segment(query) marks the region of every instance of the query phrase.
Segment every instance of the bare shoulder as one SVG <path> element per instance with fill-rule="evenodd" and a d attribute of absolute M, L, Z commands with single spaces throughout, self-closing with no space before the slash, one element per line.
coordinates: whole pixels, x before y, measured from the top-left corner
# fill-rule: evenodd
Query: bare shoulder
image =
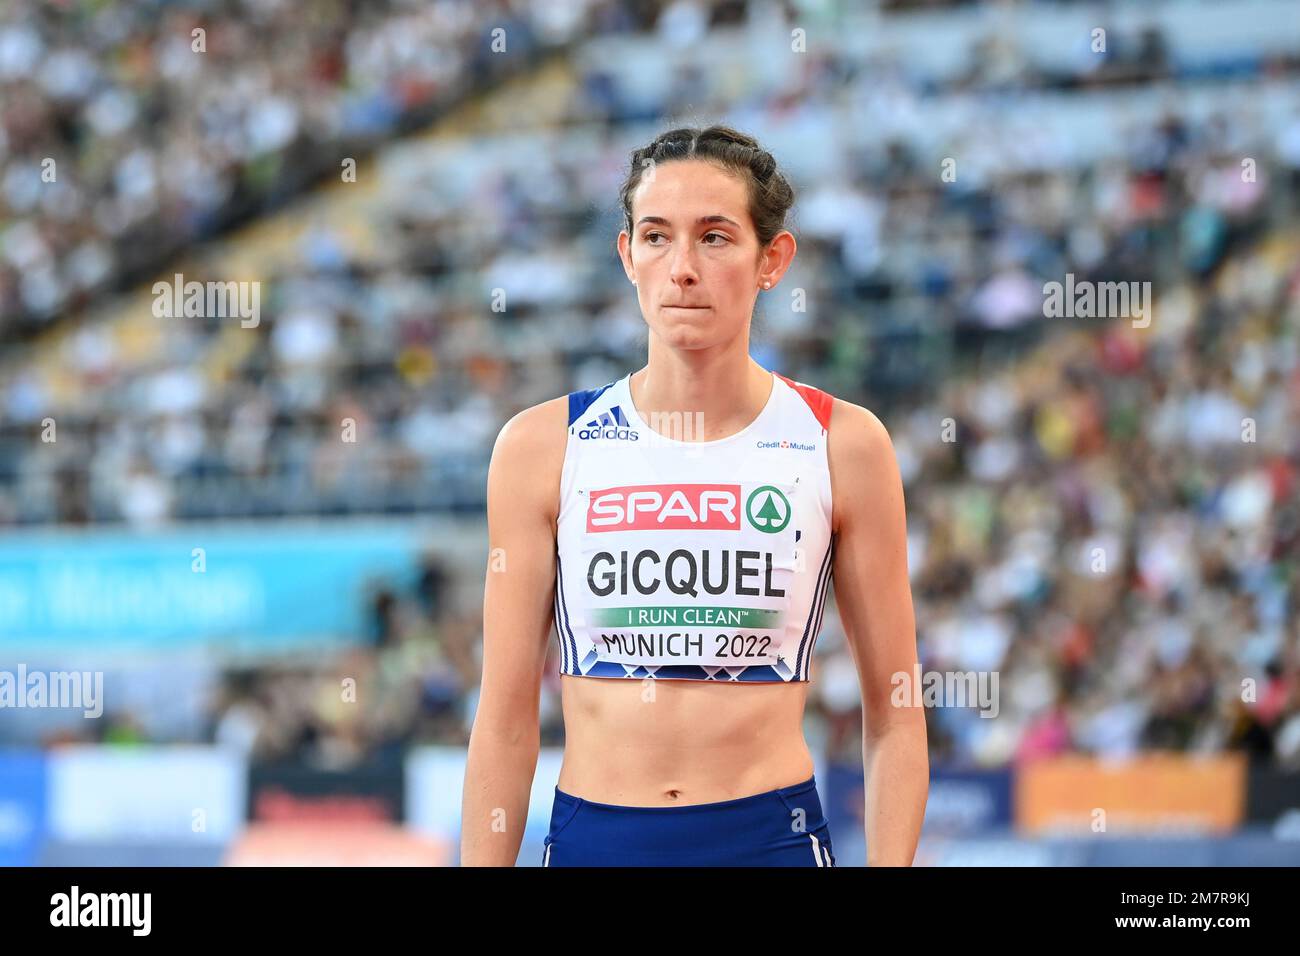
<path fill-rule="evenodd" d="M 828 449 L 832 459 L 840 459 L 846 464 L 866 465 L 869 460 L 887 454 L 892 457 L 893 453 L 892 442 L 885 426 L 873 412 L 866 408 L 835 397 L 833 401 Z"/>
<path fill-rule="evenodd" d="M 503 425 L 496 440 L 494 455 L 500 452 L 536 454 L 558 451 L 562 453 L 566 442 L 568 422 L 568 396 L 564 395 L 526 408 L 518 412 Z"/>
<path fill-rule="evenodd" d="M 568 417 L 568 396 L 564 395 L 523 409 L 507 421 L 499 432 L 494 445 L 489 473 L 489 499 L 498 498 L 500 503 L 541 502 L 553 513 L 558 507 L 558 495 L 567 439 Z"/>
<path fill-rule="evenodd" d="M 834 523 L 837 530 L 852 507 L 864 501 L 877 500 L 886 486 L 891 490 L 898 482 L 898 467 L 891 438 L 883 422 L 869 409 L 835 397 L 833 401 L 828 440 L 828 455 L 831 474 Z"/>

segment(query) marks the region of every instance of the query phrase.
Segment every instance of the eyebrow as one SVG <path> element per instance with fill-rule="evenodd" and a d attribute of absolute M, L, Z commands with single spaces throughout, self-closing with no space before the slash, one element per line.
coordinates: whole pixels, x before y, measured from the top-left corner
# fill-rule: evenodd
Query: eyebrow
<path fill-rule="evenodd" d="M 725 222 L 740 229 L 740 224 L 725 216 L 715 214 L 713 215 L 699 217 L 696 221 L 699 224 Z M 644 216 L 637 223 L 638 226 L 646 222 L 668 226 L 672 224 L 668 220 L 662 217 L 654 216 Z"/>

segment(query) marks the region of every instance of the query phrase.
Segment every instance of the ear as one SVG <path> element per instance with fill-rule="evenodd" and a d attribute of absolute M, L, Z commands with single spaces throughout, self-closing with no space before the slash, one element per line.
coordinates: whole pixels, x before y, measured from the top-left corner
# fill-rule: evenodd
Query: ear
<path fill-rule="evenodd" d="M 760 288 L 765 283 L 769 283 L 769 288 L 776 286 L 789 268 L 797 250 L 797 243 L 793 235 L 788 230 L 783 230 L 774 237 L 760 258 L 758 282 Z"/>
<path fill-rule="evenodd" d="M 631 258 L 630 243 L 630 236 L 626 230 L 621 230 L 616 243 L 617 251 L 624 268 L 625 273 L 634 286 L 636 282 L 635 269 Z"/>

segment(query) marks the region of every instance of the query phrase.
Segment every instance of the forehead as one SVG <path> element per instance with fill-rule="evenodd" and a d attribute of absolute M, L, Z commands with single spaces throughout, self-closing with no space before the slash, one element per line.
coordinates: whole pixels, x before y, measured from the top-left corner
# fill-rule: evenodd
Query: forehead
<path fill-rule="evenodd" d="M 695 220 L 698 216 L 724 214 L 742 223 L 748 223 L 748 196 L 745 183 L 737 176 L 711 162 L 695 160 L 679 160 L 655 165 L 651 176 L 649 168 L 631 197 L 634 222 L 647 215 L 662 217 L 674 223 Z"/>

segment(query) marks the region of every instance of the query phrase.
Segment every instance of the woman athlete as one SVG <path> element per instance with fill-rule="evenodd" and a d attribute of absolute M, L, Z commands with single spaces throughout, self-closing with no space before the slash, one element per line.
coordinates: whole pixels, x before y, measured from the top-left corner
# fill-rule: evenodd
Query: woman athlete
<path fill-rule="evenodd" d="M 634 153 L 621 195 L 625 224 L 616 245 L 650 331 L 648 365 L 618 381 L 529 407 L 507 422 L 496 441 L 488 476 L 489 569 L 485 580 L 483 682 L 469 747 L 463 802 L 461 865 L 515 865 L 540 746 L 539 687 L 553 624 L 559 639 L 566 741 L 542 866 L 834 866 L 835 856 L 801 725 L 829 578 L 863 691 L 867 865 L 911 865 L 929 786 L 924 711 L 890 704 L 895 675 L 912 676 L 916 655 L 901 482 L 888 433 L 872 412 L 760 367 L 749 355 L 750 322 L 757 293 L 777 286 L 796 253 L 796 239 L 783 227 L 794 193 L 770 154 L 744 133 L 714 126 L 669 131 Z"/>

